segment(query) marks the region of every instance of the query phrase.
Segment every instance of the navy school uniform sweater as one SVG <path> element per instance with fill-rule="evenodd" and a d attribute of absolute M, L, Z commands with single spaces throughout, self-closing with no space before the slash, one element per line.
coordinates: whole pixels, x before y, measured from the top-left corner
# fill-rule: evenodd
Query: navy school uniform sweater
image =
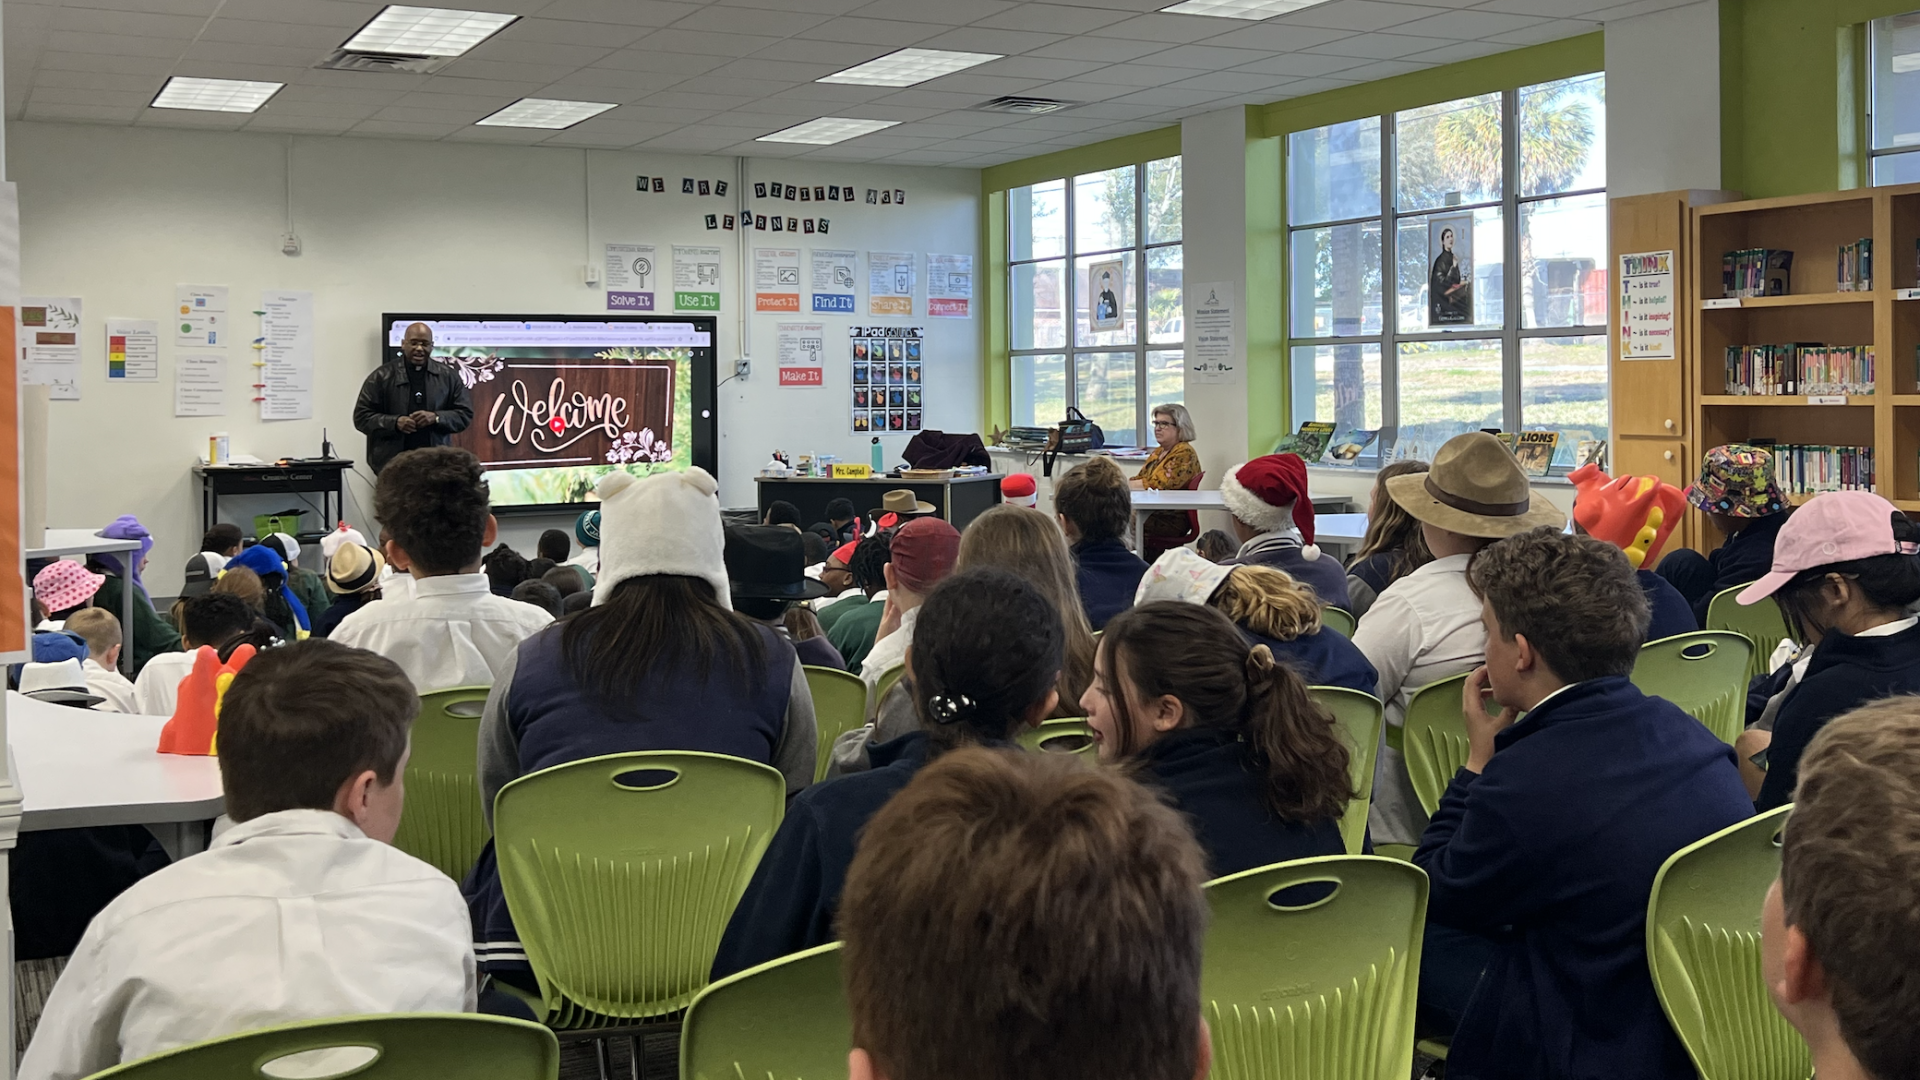
<path fill-rule="evenodd" d="M 1168 792 L 1175 807 L 1186 816 L 1207 859 L 1209 877 L 1219 877 L 1288 860 L 1346 853 L 1337 817 L 1310 823 L 1288 823 L 1274 816 L 1263 798 L 1264 781 L 1243 739 L 1236 733 L 1216 728 L 1187 728 L 1164 733 L 1137 754 L 1135 779 Z"/>
<path fill-rule="evenodd" d="M 1799 760 L 1810 741 L 1829 720 L 1866 702 L 1902 694 L 1920 693 L 1920 624 L 1891 635 L 1858 637 L 1830 630 L 1816 646 L 1804 677 L 1782 702 L 1774 722 L 1773 739 L 1767 750 L 1767 774 L 1755 805 L 1759 811 L 1771 810 L 1792 801 Z"/>
<path fill-rule="evenodd" d="M 1604 677 L 1567 687 L 1496 737 L 1496 754 L 1479 776 L 1462 768 L 1449 784 L 1413 859 L 1430 878 L 1429 921 L 1492 938 L 1496 950 L 1452 1040 L 1448 1073 L 1472 1080 L 1694 1080 L 1696 1073 L 1656 999 L 1645 950 L 1645 919 L 1653 878 L 1674 851 L 1752 815 L 1731 748 L 1670 702 L 1644 695 L 1625 677 Z"/>
<path fill-rule="evenodd" d="M 1347 583 L 1347 572 L 1338 559 L 1322 554 L 1312 559 L 1305 558 L 1299 537 L 1289 533 L 1264 533 L 1248 541 L 1228 563 L 1235 565 L 1263 565 L 1278 569 L 1312 588 L 1323 605 L 1350 609 L 1351 601 Z"/>
<path fill-rule="evenodd" d="M 1117 538 L 1103 540 L 1078 544 L 1073 549 L 1078 590 L 1086 614 L 1093 630 L 1100 630 L 1113 617 L 1133 606 L 1140 582 L 1149 565 Z"/>
<path fill-rule="evenodd" d="M 1756 519 L 1739 532 L 1729 536 L 1723 544 L 1708 555 L 1708 563 L 1715 576 L 1709 593 L 1692 605 L 1697 622 L 1704 626 L 1708 606 L 1713 596 L 1726 589 L 1756 581 L 1771 570 L 1776 536 L 1790 514 L 1780 513 Z"/>
<path fill-rule="evenodd" d="M 1267 644 L 1277 661 L 1288 665 L 1309 684 L 1343 687 L 1373 695 L 1377 694 L 1378 673 L 1366 657 L 1349 639 L 1335 631 L 1323 628 L 1314 633 L 1287 640 L 1271 638 L 1241 626 L 1241 632 L 1252 645 Z"/>
<path fill-rule="evenodd" d="M 1636 576 L 1649 604 L 1651 616 L 1646 641 L 1650 642 L 1681 634 L 1694 632 L 1700 629 L 1700 623 L 1695 617 L 1692 609 L 1676 588 L 1654 571 L 1644 569 L 1636 571 Z"/>

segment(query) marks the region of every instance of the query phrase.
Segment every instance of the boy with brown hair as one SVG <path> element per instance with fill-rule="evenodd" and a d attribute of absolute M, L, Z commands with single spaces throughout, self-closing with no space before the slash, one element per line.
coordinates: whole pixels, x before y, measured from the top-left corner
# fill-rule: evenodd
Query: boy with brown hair
<path fill-rule="evenodd" d="M 89 606 L 75 612 L 63 622 L 65 631 L 82 639 L 87 644 L 88 654 L 82 665 L 89 691 L 105 700 L 93 707 L 98 711 L 136 713 L 134 684 L 116 669 L 124 641 L 118 619 L 104 609 Z"/>
<path fill-rule="evenodd" d="M 204 852 L 145 877 L 108 905 L 90 924 L 52 994 L 18 1073 L 23 1078 L 75 1078 L 173 1047 L 296 1020 L 383 1013 L 472 1011 L 477 1001 L 470 921 L 456 885 L 435 868 L 390 846 L 401 812 L 409 732 L 420 703 L 409 681 L 391 661 L 323 639 L 312 639 L 260 652 L 235 676 L 222 701 L 218 757 L 231 827 Z"/>
<path fill-rule="evenodd" d="M 951 751 L 923 768 L 867 825 L 848 875 L 839 917 L 845 985 L 852 1022 L 851 1080 L 1203 1080 L 1212 1064 L 1208 1028 L 1200 1013 L 1200 969 L 1207 908 L 1203 894 L 1204 860 L 1185 821 L 1146 789 L 1115 773 L 1090 768 L 1069 756 L 968 748 Z"/>
<path fill-rule="evenodd" d="M 1109 458 L 1095 457 L 1069 470 L 1054 487 L 1054 510 L 1074 557 L 1077 589 L 1091 628 L 1101 630 L 1107 621 L 1133 605 L 1138 587 L 1147 570 L 1147 563 L 1127 547 L 1125 540 L 1133 517 L 1131 494 L 1124 474 Z"/>
<path fill-rule="evenodd" d="M 1920 966 L 1920 911 L 1911 900 L 1913 883 L 1920 880 L 1920 698 L 1901 696 L 1870 703 L 1832 720 L 1814 737 L 1801 759 L 1793 807 L 1785 828 L 1780 876 L 1768 892 L 1762 912 L 1763 973 L 1778 1010 L 1806 1038 L 1820 1080 L 1888 1080 L 1908 1074 L 1920 1056 L 1920 985 L 1912 976 Z"/>

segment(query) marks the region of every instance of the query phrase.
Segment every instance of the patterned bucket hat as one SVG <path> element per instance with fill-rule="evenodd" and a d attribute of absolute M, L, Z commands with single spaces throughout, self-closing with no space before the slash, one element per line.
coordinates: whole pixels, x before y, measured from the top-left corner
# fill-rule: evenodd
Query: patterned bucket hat
<path fill-rule="evenodd" d="M 1748 444 L 1734 443 L 1713 448 L 1707 452 L 1699 478 L 1685 490 L 1688 502 L 1702 511 L 1738 518 L 1757 518 L 1782 513 L 1786 508 L 1785 497 L 1775 482 L 1772 454 L 1768 449 Z"/>

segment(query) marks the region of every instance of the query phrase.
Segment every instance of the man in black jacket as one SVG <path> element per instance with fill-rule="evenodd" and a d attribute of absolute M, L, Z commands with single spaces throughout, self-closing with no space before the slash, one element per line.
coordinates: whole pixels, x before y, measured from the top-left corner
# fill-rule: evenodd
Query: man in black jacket
<path fill-rule="evenodd" d="M 368 462 L 377 475 L 395 455 L 407 450 L 449 444 L 451 434 L 464 430 L 472 420 L 473 410 L 466 385 L 454 368 L 432 359 L 433 339 L 431 327 L 417 322 L 406 328 L 401 347 L 402 363 L 385 363 L 364 380 L 354 411 L 354 426 L 368 437 Z"/>

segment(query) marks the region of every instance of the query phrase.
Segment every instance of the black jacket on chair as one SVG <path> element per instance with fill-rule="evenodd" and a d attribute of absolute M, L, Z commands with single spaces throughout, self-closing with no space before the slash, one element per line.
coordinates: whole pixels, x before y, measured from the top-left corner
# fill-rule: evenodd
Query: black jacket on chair
<path fill-rule="evenodd" d="M 408 436 L 396 428 L 397 419 L 413 411 L 405 359 L 386 363 L 365 378 L 354 408 L 354 427 L 366 435 L 368 464 L 378 474 L 393 457 L 405 450 Z M 428 446 L 448 445 L 451 434 L 463 431 L 472 421 L 473 411 L 468 388 L 454 368 L 431 358 L 426 364 L 425 407 L 436 414 L 437 423 L 425 433 Z"/>

